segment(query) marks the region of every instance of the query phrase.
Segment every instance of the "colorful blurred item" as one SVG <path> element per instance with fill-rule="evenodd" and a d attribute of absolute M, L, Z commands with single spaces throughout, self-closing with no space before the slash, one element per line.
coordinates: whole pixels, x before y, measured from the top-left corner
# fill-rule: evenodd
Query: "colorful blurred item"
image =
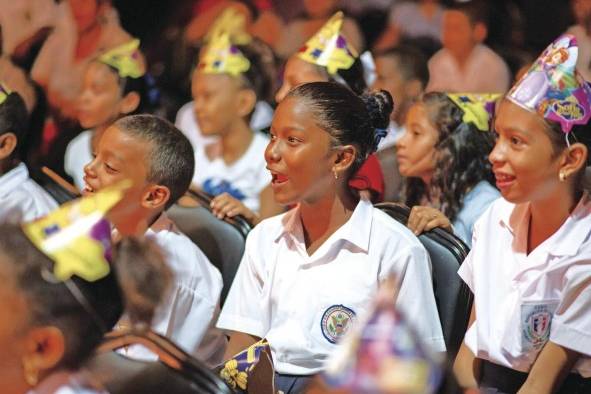
<path fill-rule="evenodd" d="M 372 309 L 364 321 L 362 321 L 343 338 L 341 345 L 329 361 L 322 377 L 327 387 L 326 392 L 337 393 L 353 393 L 422 394 L 435 392 L 441 381 L 443 372 L 441 364 L 421 344 L 420 340 L 406 322 L 403 316 L 396 310 L 394 300 L 396 281 L 391 279 L 382 286 Z"/>
<path fill-rule="evenodd" d="M 206 44 L 225 34 L 229 36 L 231 42 L 238 45 L 244 45 L 248 44 L 252 41 L 252 37 L 247 32 L 247 20 L 245 15 L 241 13 L 233 7 L 228 7 L 216 18 L 206 35 L 204 40 Z"/>
<path fill-rule="evenodd" d="M 139 78 L 145 74 L 146 70 L 142 55 L 139 50 L 140 44 L 140 39 L 134 39 L 130 41 L 114 48 L 101 55 L 98 59 L 101 63 L 108 65 L 116 70 L 120 78 L 124 78 L 128 77 L 133 78 Z"/>
<path fill-rule="evenodd" d="M 249 70 L 250 66 L 250 62 L 235 45 L 231 43 L 228 33 L 224 33 L 216 37 L 208 44 L 201 58 L 198 67 L 198 71 L 208 74 L 228 74 L 232 76 L 237 76 Z"/>
<path fill-rule="evenodd" d="M 343 22 L 343 13 L 339 11 L 333 15 L 317 33 L 311 38 L 306 43 L 300 50 L 297 56 L 307 62 L 321 66 L 326 68 L 330 75 L 334 75 L 341 69 L 346 70 L 350 68 L 354 63 L 358 55 L 357 51 L 351 46 L 348 43 L 341 31 Z"/>
<path fill-rule="evenodd" d="M 499 94 L 478 94 L 456 93 L 451 93 L 446 95 L 464 112 L 462 119 L 464 123 L 471 123 L 481 131 L 490 131 L 492 120 L 494 116 L 497 100 L 502 96 Z"/>
<path fill-rule="evenodd" d="M 274 379 L 274 372 L 271 355 L 271 350 L 268 341 L 264 339 L 249 347 L 224 363 L 219 373 L 220 377 L 237 393 L 268 394 L 275 394 Z"/>
<path fill-rule="evenodd" d="M 573 35 L 567 34 L 561 36 L 548 46 L 518 83 L 508 93 L 507 98 L 516 104 L 529 111 L 536 112 L 549 121 L 560 123 L 563 133 L 568 134 L 574 124 L 585 125 L 591 116 L 591 89 L 576 69 L 576 65 L 579 51 L 576 39 Z"/>
<path fill-rule="evenodd" d="M 61 282 L 68 281 L 72 276 L 76 276 L 88 282 L 92 282 L 102 279 L 110 273 L 111 249 L 111 226 L 105 217 L 108 211 L 112 208 L 121 200 L 129 182 L 124 182 L 89 196 L 67 203 L 41 219 L 23 225 L 23 230 L 32 243 L 55 263 L 53 268 L 52 279 Z"/>

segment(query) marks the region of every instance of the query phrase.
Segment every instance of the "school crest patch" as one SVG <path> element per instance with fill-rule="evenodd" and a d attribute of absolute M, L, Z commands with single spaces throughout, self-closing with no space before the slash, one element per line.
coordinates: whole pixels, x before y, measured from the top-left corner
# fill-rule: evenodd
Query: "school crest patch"
<path fill-rule="evenodd" d="M 351 309 L 343 305 L 333 305 L 326 310 L 323 315 L 321 321 L 321 328 L 323 336 L 331 343 L 335 344 L 342 337 L 346 334 L 354 321 L 356 316 L 355 312 Z"/>
<path fill-rule="evenodd" d="M 521 306 L 522 328 L 522 345 L 524 350 L 539 349 L 546 343 L 549 338 L 552 318 L 556 304 L 526 304 Z"/>

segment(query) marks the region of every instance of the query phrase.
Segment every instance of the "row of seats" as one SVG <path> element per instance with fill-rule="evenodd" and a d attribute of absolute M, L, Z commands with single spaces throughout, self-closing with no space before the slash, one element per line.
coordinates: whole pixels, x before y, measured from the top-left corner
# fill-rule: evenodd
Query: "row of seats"
<path fill-rule="evenodd" d="M 167 339 L 148 330 L 134 330 L 126 332 L 118 332 L 109 334 L 88 367 L 101 377 L 107 389 L 114 394 L 130 392 L 128 388 L 133 387 L 133 393 L 230 393 L 225 384 L 199 361 L 187 354 Z M 200 247 L 210 260 L 221 272 L 224 285 L 220 299 L 223 304 L 236 273 L 244 248 L 246 237 L 252 226 L 244 217 L 218 219 L 212 214 L 209 205 L 211 197 L 203 193 L 190 192 L 187 200 L 172 207 L 167 213 L 178 227 Z M 458 350 L 467 327 L 472 301 L 472 294 L 456 272 L 470 250 L 459 238 L 442 229 L 435 229 L 418 236 L 428 252 L 432 262 L 434 291 L 449 358 L 453 360 Z M 34 179 L 61 204 L 77 197 L 60 185 L 60 181 L 44 172 L 34 174 Z M 160 356 L 160 362 L 146 362 L 131 360 L 117 354 L 116 349 L 136 343 L 143 344 Z M 408 207 L 393 203 L 379 203 L 377 207 L 399 222 L 406 225 L 410 211 Z"/>

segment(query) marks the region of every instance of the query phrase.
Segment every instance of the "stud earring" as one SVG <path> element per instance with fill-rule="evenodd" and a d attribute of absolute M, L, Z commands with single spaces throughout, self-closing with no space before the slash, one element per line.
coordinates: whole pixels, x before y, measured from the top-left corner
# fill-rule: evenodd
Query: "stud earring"
<path fill-rule="evenodd" d="M 34 387 L 37 385 L 38 381 L 38 371 L 33 367 L 32 363 L 27 361 L 23 360 L 23 364 L 24 376 L 26 382 L 29 386 Z"/>
<path fill-rule="evenodd" d="M 564 172 L 560 172 L 559 174 L 559 178 L 560 182 L 565 182 L 565 181 L 567 177 L 565 173 Z"/>
<path fill-rule="evenodd" d="M 338 173 L 335 168 L 334 170 L 333 168 L 333 173 L 335 181 L 336 180 L 338 180 L 339 176 L 338 177 Z"/>

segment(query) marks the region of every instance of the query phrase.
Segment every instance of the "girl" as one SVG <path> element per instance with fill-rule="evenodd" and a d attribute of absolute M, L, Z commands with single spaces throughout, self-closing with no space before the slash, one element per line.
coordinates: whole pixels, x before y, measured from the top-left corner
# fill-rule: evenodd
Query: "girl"
<path fill-rule="evenodd" d="M 493 203 L 476 224 L 473 237 L 473 248 L 458 272 L 474 293 L 471 323 L 455 363 L 456 374 L 463 385 L 469 387 L 480 386 L 483 393 L 591 393 L 591 354 L 589 304 L 591 297 L 591 203 L 582 183 L 585 167 L 589 165 L 591 101 L 591 90 L 575 69 L 577 50 L 575 37 L 564 35 L 553 43 L 538 59 L 524 78 L 517 83 L 501 103 L 495 119 L 496 144 L 489 157 L 502 198 Z M 568 59 L 549 74 L 546 60 L 558 47 L 567 50 Z"/>
<path fill-rule="evenodd" d="M 247 239 L 245 253 L 218 322 L 218 327 L 232 331 L 227 357 L 232 355 L 263 337 L 269 341 L 277 374 L 276 381 L 279 390 L 289 393 L 300 393 L 309 376 L 321 370 L 328 355 L 358 317 L 369 307 L 368 302 L 388 275 L 395 273 L 400 277 L 400 292 L 396 304 L 415 319 L 411 323 L 434 351 L 444 351 L 445 347 L 434 298 L 428 256 L 419 241 L 403 226 L 376 208 L 368 201 L 351 192 L 347 182 L 364 160 L 376 147 L 381 135 L 377 130 L 387 126 L 393 105 L 390 95 L 383 91 L 360 98 L 342 85 L 326 82 L 316 82 L 298 86 L 290 92 L 277 108 L 271 128 L 272 137 L 265 152 L 267 167 L 272 175 L 274 196 L 279 204 L 297 206 L 287 213 L 265 220 L 252 230 Z"/>
<path fill-rule="evenodd" d="M 0 223 L 0 278 L 3 284 L 0 290 L 0 311 L 3 315 L 0 331 L 0 340 L 3 354 L 0 371 L 3 392 L 9 394 L 69 392 L 82 394 L 105 393 L 90 372 L 81 367 L 102 339 L 121 317 L 124 307 L 131 318 L 138 323 L 148 323 L 170 279 L 170 275 L 157 248 L 151 243 L 125 238 L 114 248 L 114 260 L 111 265 L 110 225 L 96 209 L 86 216 L 78 216 L 87 204 L 92 205 L 90 199 L 84 199 L 72 206 L 62 208 L 37 222 L 21 226 Z M 54 246 L 63 247 L 65 251 L 46 248 L 49 243 L 43 234 L 51 234 Z M 65 220 L 71 220 L 72 216 L 77 216 L 79 220 L 59 229 Z M 78 235 L 73 241 L 72 230 Z M 88 224 L 93 224 L 91 230 L 86 229 Z"/>
<path fill-rule="evenodd" d="M 196 169 L 192 184 L 209 194 L 215 196 L 211 203 L 214 213 L 221 217 L 242 214 L 253 223 L 257 223 L 261 217 L 268 217 L 280 212 L 282 207 L 277 206 L 273 200 L 270 182 L 271 178 L 265 168 L 263 153 L 269 138 L 259 132 L 253 132 L 249 126 L 249 118 L 258 99 L 263 99 L 268 96 L 271 85 L 272 58 L 266 55 L 264 44 L 254 41 L 246 45 L 232 45 L 228 34 L 221 34 L 209 43 L 203 52 L 193 78 L 192 82 L 195 115 L 203 135 L 219 137 L 219 143 L 197 146 L 195 150 L 195 165 Z"/>
<path fill-rule="evenodd" d="M 487 105 L 492 112 L 496 95 L 481 96 L 475 95 L 447 95 L 443 93 L 433 92 L 425 95 L 409 109 L 406 122 L 406 132 L 396 143 L 397 158 L 400 174 L 407 177 L 403 193 L 405 197 L 404 203 L 412 208 L 407 226 L 417 234 L 435 227 L 442 227 L 453 232 L 470 245 L 473 223 L 500 194 L 492 185 L 492 171 L 487 159 L 493 144 L 493 134 L 488 132 L 490 114 L 486 109 Z"/>
<path fill-rule="evenodd" d="M 139 40 L 135 39 L 104 54 L 89 64 L 84 76 L 83 84 L 78 106 L 78 120 L 81 126 L 86 129 L 70 142 L 66 150 L 64 167 L 67 174 L 72 177 L 76 186 L 81 190 L 84 186 L 84 166 L 92 161 L 92 153 L 104 130 L 120 117 L 137 112 L 149 112 L 155 104 L 157 99 L 157 92 L 154 87 L 150 76 L 146 74 L 143 57 L 139 51 Z"/>

